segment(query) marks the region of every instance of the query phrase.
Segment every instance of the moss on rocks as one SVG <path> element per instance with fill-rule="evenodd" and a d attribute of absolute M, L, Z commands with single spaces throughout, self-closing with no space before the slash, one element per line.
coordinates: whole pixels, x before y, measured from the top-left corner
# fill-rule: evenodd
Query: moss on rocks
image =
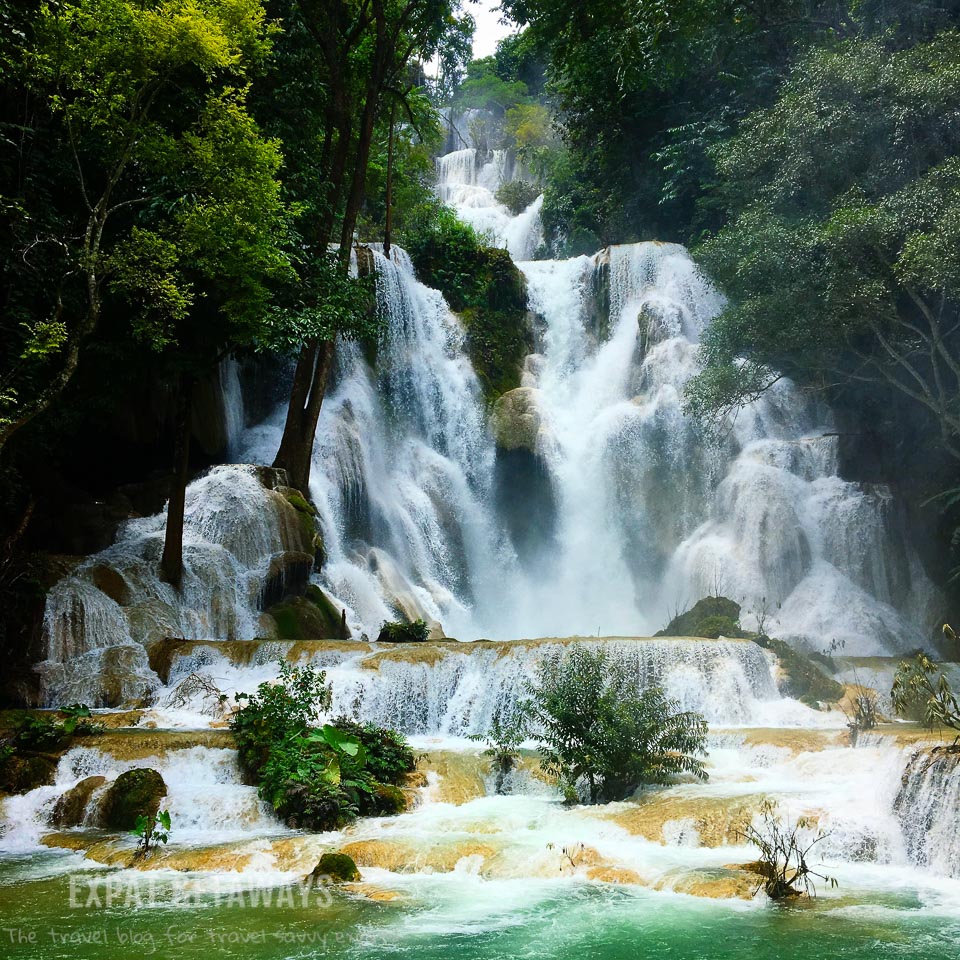
<path fill-rule="evenodd" d="M 678 636 L 716 638 L 721 635 L 729 637 L 740 638 L 748 636 L 740 627 L 739 620 L 741 606 L 734 601 L 722 596 L 712 596 L 701 599 L 689 610 L 671 620 L 667 627 L 658 632 L 655 636 Z"/>
<path fill-rule="evenodd" d="M 314 555 L 316 568 L 321 568 L 326 559 L 325 547 L 318 525 L 318 513 L 315 507 L 297 489 L 290 487 L 279 487 L 278 491 L 296 512 L 300 529 L 301 549 Z"/>
<path fill-rule="evenodd" d="M 350 639 L 350 633 L 344 622 L 342 613 L 317 585 L 309 584 L 303 597 L 293 597 L 270 607 L 267 612 L 275 621 L 277 628 L 277 639 L 292 640 Z"/>
<path fill-rule="evenodd" d="M 0 791 L 12 794 L 22 794 L 41 786 L 49 785 L 54 782 L 58 759 L 44 754 L 12 754 L 0 763 Z"/>
<path fill-rule="evenodd" d="M 124 831 L 134 829 L 139 816 L 155 816 L 160 806 L 161 799 L 167 795 L 167 787 L 162 777 L 157 771 L 150 768 L 136 768 L 120 774 L 108 790 L 103 800 L 100 810 L 100 820 L 102 827 Z"/>
<path fill-rule="evenodd" d="M 836 702 L 843 698 L 845 691 L 844 686 L 826 675 L 821 667 L 808 657 L 793 648 L 784 641 L 763 636 L 759 636 L 752 639 L 761 646 L 772 651 L 778 658 L 784 673 L 783 693 L 814 707 L 821 702 Z"/>
<path fill-rule="evenodd" d="M 356 863 L 349 855 L 342 853 L 324 853 L 310 876 L 314 882 L 346 883 L 359 881 L 361 876 Z"/>
<path fill-rule="evenodd" d="M 356 883 L 360 878 L 360 872 L 354 859 L 346 853 L 325 853 L 321 858 L 310 876 L 314 883 Z"/>
<path fill-rule="evenodd" d="M 491 403 L 504 392 L 519 386 L 523 359 L 532 349 L 532 330 L 527 316 L 526 289 L 524 278 L 506 250 L 484 245 L 476 232 L 446 211 L 431 228 L 420 232 L 408 248 L 419 278 L 426 284 L 442 291 L 451 309 L 460 314 L 466 333 L 466 347 L 487 399 Z"/>
<path fill-rule="evenodd" d="M 407 796 L 403 789 L 395 785 L 377 782 L 374 786 L 374 807 L 377 813 L 383 815 L 397 814 L 406 810 L 408 805 Z"/>

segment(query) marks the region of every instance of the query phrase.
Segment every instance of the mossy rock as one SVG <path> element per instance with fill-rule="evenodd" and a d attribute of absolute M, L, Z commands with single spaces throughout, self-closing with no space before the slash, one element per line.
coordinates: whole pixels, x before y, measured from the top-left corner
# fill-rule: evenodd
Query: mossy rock
<path fill-rule="evenodd" d="M 829 677 L 812 659 L 796 650 L 784 641 L 759 635 L 753 640 L 764 648 L 772 651 L 779 660 L 785 676 L 782 692 L 811 706 L 817 707 L 821 702 L 836 702 L 843 698 L 845 691 L 843 685 Z"/>
<path fill-rule="evenodd" d="M 739 621 L 741 606 L 734 601 L 722 596 L 712 596 L 701 599 L 689 610 L 673 619 L 666 627 L 654 636 L 701 637 L 714 639 L 721 635 L 736 638 L 742 638 L 748 635 L 740 628 Z"/>
<path fill-rule="evenodd" d="M 695 628 L 695 636 L 711 639 L 717 639 L 722 636 L 735 638 L 742 637 L 743 633 L 736 621 L 726 616 L 714 615 L 700 621 Z"/>
<path fill-rule="evenodd" d="M 343 853 L 324 853 L 310 876 L 314 883 L 321 882 L 344 883 L 356 882 L 361 880 L 361 874 L 353 858 Z"/>
<path fill-rule="evenodd" d="M 374 812 L 381 815 L 388 815 L 402 813 L 407 809 L 407 797 L 401 788 L 392 784 L 376 783 L 373 789 L 373 804 Z"/>
<path fill-rule="evenodd" d="M 100 818 L 101 825 L 106 828 L 125 831 L 134 829 L 139 816 L 155 816 L 159 810 L 161 799 L 167 795 L 167 787 L 162 777 L 157 771 L 150 768 L 137 768 L 120 774 L 108 790 L 101 805 Z"/>
<path fill-rule="evenodd" d="M 300 527 L 301 543 L 302 549 L 311 553 L 314 557 L 314 565 L 316 569 L 321 568 L 326 560 L 325 546 L 318 525 L 319 514 L 315 507 L 296 488 L 286 487 L 277 488 L 279 492 L 296 512 Z"/>
<path fill-rule="evenodd" d="M 349 630 L 345 626 L 341 612 L 329 599 L 318 586 L 311 584 L 306 588 L 304 597 L 296 597 L 274 605 L 267 611 L 277 624 L 277 639 L 289 640 L 350 639 Z"/>
<path fill-rule="evenodd" d="M 56 758 L 45 754 L 31 754 L 21 755 L 13 754 L 0 764 L 0 791 L 11 794 L 23 794 L 39 787 L 52 784 L 55 779 L 58 762 Z"/>
<path fill-rule="evenodd" d="M 426 642 L 429 638 L 430 627 L 423 619 L 418 619 L 411 622 L 403 621 L 392 621 L 384 622 L 377 639 L 377 643 L 417 643 Z"/>
<path fill-rule="evenodd" d="M 88 804 L 93 793 L 107 782 L 104 776 L 93 776 L 82 780 L 58 799 L 53 810 L 52 819 L 53 825 L 60 828 L 66 828 L 77 827 L 83 824 Z"/>

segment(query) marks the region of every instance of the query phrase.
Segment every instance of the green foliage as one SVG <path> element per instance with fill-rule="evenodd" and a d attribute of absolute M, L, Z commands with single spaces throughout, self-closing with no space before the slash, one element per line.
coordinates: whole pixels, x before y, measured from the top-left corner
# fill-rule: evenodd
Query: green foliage
<path fill-rule="evenodd" d="M 891 698 L 896 712 L 903 716 L 913 716 L 919 714 L 928 729 L 947 728 L 960 732 L 960 706 L 947 678 L 932 660 L 922 653 L 918 653 L 913 660 L 901 661 L 896 672 L 891 692 Z"/>
<path fill-rule="evenodd" d="M 682 636 L 715 638 L 721 634 L 730 637 L 740 637 L 744 635 L 739 623 L 741 607 L 734 600 L 721 596 L 710 596 L 701 599 L 689 610 L 674 617 L 666 628 L 658 632 L 655 636 Z"/>
<path fill-rule="evenodd" d="M 836 702 L 844 696 L 844 687 L 823 672 L 811 657 L 805 656 L 784 641 L 763 636 L 754 637 L 754 642 L 776 654 L 786 676 L 784 690 L 786 694 L 814 707 L 818 707 L 821 702 Z"/>
<path fill-rule="evenodd" d="M 960 34 L 948 31 L 927 42 L 892 50 L 881 41 L 851 41 L 811 53 L 796 64 L 774 103 L 747 116 L 736 134 L 714 150 L 730 221 L 698 250 L 698 256 L 731 298 L 728 306 L 706 331 L 701 352 L 706 368 L 688 387 L 688 405 L 698 415 L 721 413 L 755 397 L 786 373 L 808 387 L 831 390 L 837 383 L 908 398 L 927 414 L 946 451 L 960 457 L 960 412 L 954 378 L 960 344 L 957 340 L 960 219 L 960 135 L 950 113 L 960 93 Z"/>
<path fill-rule="evenodd" d="M 570 789 L 586 781 L 591 802 L 621 800 L 642 785 L 666 783 L 682 773 L 706 780 L 706 771 L 700 757 L 705 751 L 707 724 L 699 714 L 683 711 L 656 686 L 637 692 L 638 677 L 630 676 L 621 661 L 600 648 L 595 651 L 581 645 L 573 645 L 561 651 L 546 655 L 539 665 L 536 679 L 529 686 L 524 711 L 531 733 L 539 742 L 539 751 L 545 769 Z"/>
<path fill-rule="evenodd" d="M 421 281 L 442 291 L 451 308 L 461 314 L 467 334 L 466 346 L 487 398 L 491 402 L 504 392 L 519 385 L 523 359 L 532 347 L 532 339 L 526 315 L 526 292 L 523 278 L 507 251 L 487 245 L 472 227 L 459 221 L 449 208 L 441 208 L 433 222 L 425 226 L 413 240 L 408 249 Z"/>
<path fill-rule="evenodd" d="M 396 621 L 384 622 L 378 636 L 378 642 L 399 643 L 424 642 L 429 638 L 429 627 L 424 620 L 418 619 L 412 622 Z"/>
<path fill-rule="evenodd" d="M 503 794 L 506 777 L 513 771 L 520 756 L 520 746 L 527 737 L 522 718 L 515 718 L 511 721 L 505 721 L 500 711 L 496 710 L 489 731 L 485 734 L 471 735 L 470 739 L 486 743 L 487 747 L 483 753 L 490 758 L 491 768 L 495 775 L 495 790 L 497 794 Z"/>
<path fill-rule="evenodd" d="M 83 704 L 75 704 L 60 708 L 59 712 L 64 719 L 45 714 L 26 713 L 18 719 L 13 728 L 9 743 L 14 751 L 18 753 L 59 750 L 74 736 L 81 736 L 101 733 L 104 725 L 90 721 L 92 715 L 89 707 Z"/>
<path fill-rule="evenodd" d="M 168 843 L 171 826 L 171 816 L 168 810 L 160 810 L 154 815 L 139 815 L 132 833 L 139 838 L 137 848 L 137 855 L 144 858 L 149 852 L 160 844 Z"/>
<path fill-rule="evenodd" d="M 539 195 L 540 191 L 536 185 L 522 179 L 518 180 L 503 182 L 496 192 L 496 200 L 505 206 L 512 214 L 517 215 L 527 208 Z"/>
<path fill-rule="evenodd" d="M 809 864 L 810 851 L 828 835 L 818 828 L 813 818 L 801 817 L 794 823 L 787 822 L 779 813 L 776 803 L 768 800 L 762 805 L 759 826 L 750 825 L 742 834 L 743 839 L 755 845 L 760 852 L 759 867 L 764 877 L 763 888 L 772 900 L 792 899 L 801 896 L 816 897 L 816 890 L 812 878 L 822 879 L 835 889 L 837 880 L 812 870 Z"/>
<path fill-rule="evenodd" d="M 324 673 L 309 667 L 297 667 L 281 662 L 279 684 L 262 683 L 255 695 L 238 694 L 241 707 L 231 720 L 242 769 L 258 783 L 260 794 L 287 824 L 305 829 L 324 830 L 339 828 L 362 814 L 384 814 L 400 812 L 405 806 L 405 798 L 397 786 L 414 765 L 413 754 L 400 734 L 370 725 L 360 725 L 344 718 L 322 725 L 319 718 L 330 707 L 331 695 Z"/>
<path fill-rule="evenodd" d="M 491 56 L 481 59 L 471 61 L 467 66 L 466 76 L 456 95 L 455 104 L 458 108 L 470 108 L 486 110 L 503 117 L 510 108 L 526 101 L 528 97 L 526 84 L 518 80 L 504 79 L 498 72 L 498 65 L 495 57 Z"/>

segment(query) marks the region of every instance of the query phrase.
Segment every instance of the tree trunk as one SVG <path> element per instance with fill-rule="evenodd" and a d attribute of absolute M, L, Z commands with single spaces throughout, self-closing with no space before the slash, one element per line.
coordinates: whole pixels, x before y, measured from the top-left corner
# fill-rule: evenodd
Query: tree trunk
<path fill-rule="evenodd" d="M 182 585 L 183 567 L 183 535 L 186 488 L 189 476 L 189 461 L 193 381 L 192 377 L 182 376 L 179 384 L 175 428 L 174 459 L 167 513 L 164 547 L 161 562 L 161 578 L 179 591 Z"/>
<path fill-rule="evenodd" d="M 309 343 L 302 348 L 297 364 L 282 438 L 273 466 L 286 469 L 289 483 L 308 497 L 314 437 L 334 355 L 334 340 Z"/>
<path fill-rule="evenodd" d="M 392 209 L 395 127 L 395 119 L 396 107 L 395 102 L 391 109 L 388 142 L 388 152 L 386 176 L 386 204 L 384 238 L 384 256 L 389 260 L 392 236 Z"/>

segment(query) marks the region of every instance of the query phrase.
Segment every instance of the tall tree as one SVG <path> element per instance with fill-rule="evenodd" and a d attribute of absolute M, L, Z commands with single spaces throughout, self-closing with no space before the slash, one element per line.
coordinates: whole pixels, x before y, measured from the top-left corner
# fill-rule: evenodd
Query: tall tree
<path fill-rule="evenodd" d="M 706 332 L 702 354 L 707 368 L 690 385 L 690 401 L 696 411 L 725 410 L 757 396 L 786 372 L 808 386 L 827 390 L 877 388 L 926 412 L 939 435 L 941 449 L 960 460 L 960 131 L 954 109 L 960 93 L 960 34 L 949 30 L 926 42 L 895 50 L 882 41 L 855 41 L 811 54 L 796 67 L 774 104 L 749 116 L 737 134 L 715 151 L 731 222 L 703 245 L 698 255 L 732 298 L 728 307 Z"/>
<path fill-rule="evenodd" d="M 263 138 L 246 107 L 247 74 L 268 54 L 270 29 L 258 0 L 71 0 L 55 5 L 40 4 L 24 35 L 20 61 L 25 90 L 21 136 L 10 144 L 13 196 L 7 206 L 9 239 L 15 255 L 17 341 L 8 348 L 2 388 L 5 405 L 1 444 L 54 403 L 77 369 L 83 345 L 97 329 L 105 310 L 122 297 L 127 301 L 129 350 L 146 349 L 159 355 L 169 376 L 179 383 L 176 456 L 163 561 L 164 576 L 177 585 L 181 579 L 183 503 L 188 464 L 190 383 L 231 349 L 260 340 L 272 285 L 293 278 L 287 255 L 288 219 L 276 178 L 281 160 L 278 144 Z"/>
<path fill-rule="evenodd" d="M 430 57 L 443 35 L 453 6 L 447 0 L 298 0 L 296 14 L 319 55 L 316 77 L 323 85 L 324 113 L 316 118 L 316 138 L 322 145 L 314 176 L 326 186 L 318 231 L 311 241 L 314 260 L 324 261 L 331 241 L 336 241 L 340 287 L 347 286 L 354 233 L 360 215 L 377 118 L 383 109 L 389 110 L 401 90 L 407 67 L 414 59 Z M 341 328 L 348 336 L 352 331 L 349 314 L 333 328 L 308 338 L 298 354 L 284 428 L 274 465 L 286 469 L 291 483 L 308 494 L 314 436 L 334 356 L 335 338 Z"/>

